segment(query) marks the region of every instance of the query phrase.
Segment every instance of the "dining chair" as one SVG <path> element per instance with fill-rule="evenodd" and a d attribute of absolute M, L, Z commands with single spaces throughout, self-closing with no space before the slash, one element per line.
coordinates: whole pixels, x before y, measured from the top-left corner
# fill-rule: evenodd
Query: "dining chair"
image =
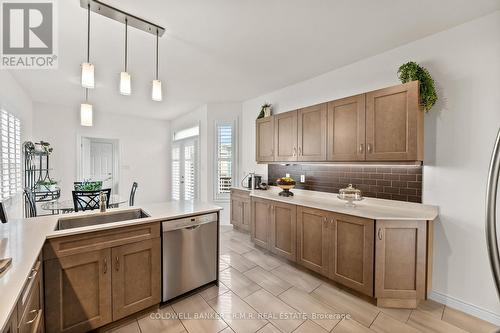
<path fill-rule="evenodd" d="M 111 194 L 111 189 L 110 188 L 106 189 L 91 191 L 83 191 L 77 190 L 72 191 L 73 202 L 74 206 L 74 212 L 90 210 L 99 209 L 99 205 L 100 201 L 99 196 L 100 196 L 100 192 L 104 192 L 106 195 L 106 207 L 109 207 L 109 202 Z"/>
<path fill-rule="evenodd" d="M 137 182 L 133 182 L 133 183 L 130 194 L 129 202 L 129 206 L 133 206 L 134 205 L 135 197 L 136 190 L 138 186 L 138 184 Z"/>
<path fill-rule="evenodd" d="M 28 218 L 37 216 L 37 211 L 35 195 L 31 189 L 27 187 L 25 187 L 23 193 L 24 191 L 25 201 L 25 216 Z"/>

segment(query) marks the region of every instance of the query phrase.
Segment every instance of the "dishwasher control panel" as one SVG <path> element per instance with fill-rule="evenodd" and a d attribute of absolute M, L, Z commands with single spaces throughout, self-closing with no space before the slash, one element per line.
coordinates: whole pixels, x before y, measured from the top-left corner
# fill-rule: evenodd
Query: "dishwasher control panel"
<path fill-rule="evenodd" d="M 211 214 L 206 214 L 193 216 L 172 220 L 162 222 L 162 228 L 163 232 L 172 230 L 176 230 L 185 228 L 217 221 L 217 213 L 209 213 Z"/>

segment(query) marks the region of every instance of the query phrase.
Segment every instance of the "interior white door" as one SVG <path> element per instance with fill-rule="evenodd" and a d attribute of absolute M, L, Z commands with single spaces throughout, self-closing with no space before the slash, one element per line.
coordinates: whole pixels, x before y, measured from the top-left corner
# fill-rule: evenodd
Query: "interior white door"
<path fill-rule="evenodd" d="M 197 139 L 185 139 L 173 143 L 172 148 L 172 199 L 177 200 L 190 200 L 198 198 L 198 181 L 197 172 L 198 168 L 197 151 Z"/>
<path fill-rule="evenodd" d="M 82 141 L 82 153 L 83 159 L 82 178 L 86 180 L 99 181 L 103 181 L 102 188 L 111 188 L 116 194 L 116 178 L 114 174 L 116 160 L 115 151 L 115 143 L 111 140 L 88 138 L 84 138 Z"/>

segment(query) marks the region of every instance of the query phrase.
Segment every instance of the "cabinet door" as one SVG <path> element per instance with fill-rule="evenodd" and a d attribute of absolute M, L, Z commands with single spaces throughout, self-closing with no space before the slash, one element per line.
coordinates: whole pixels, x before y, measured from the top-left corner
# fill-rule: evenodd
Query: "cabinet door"
<path fill-rule="evenodd" d="M 160 303 L 161 285 L 161 274 L 160 270 L 161 264 L 161 250 L 160 237 L 140 242 L 120 246 L 112 249 L 113 271 L 112 289 L 113 291 L 113 321 L 117 320 L 151 306 Z"/>
<path fill-rule="evenodd" d="M 336 281 L 353 289 L 370 296 L 373 296 L 373 276 L 374 254 L 374 220 L 339 214 L 334 214 L 333 223 L 332 242 L 332 251 L 331 278 Z"/>
<path fill-rule="evenodd" d="M 331 229 L 329 217 L 330 213 L 321 210 L 299 206 L 297 209 L 297 245 L 298 243 L 297 262 L 306 267 L 323 275 L 327 276 L 329 269 L 330 228 Z"/>
<path fill-rule="evenodd" d="M 8 320 L 6 325 L 2 333 L 16 333 L 18 332 L 17 321 L 17 311 L 15 307 L 11 315 Z"/>
<path fill-rule="evenodd" d="M 271 221 L 270 244 L 270 251 L 292 261 L 296 261 L 296 206 L 277 202 L 273 202 L 271 208 Z"/>
<path fill-rule="evenodd" d="M 244 211 L 243 200 L 239 197 L 235 195 L 231 194 L 231 198 L 230 215 L 231 217 L 230 222 L 233 226 L 237 227 L 241 227 L 243 223 L 244 215 Z"/>
<path fill-rule="evenodd" d="M 275 139 L 274 137 L 275 151 L 275 161 L 297 161 L 297 111 L 292 111 L 290 112 L 282 113 L 274 116 L 274 131 Z"/>
<path fill-rule="evenodd" d="M 327 156 L 326 152 L 327 142 L 327 103 L 323 103 L 298 110 L 298 161 L 325 161 Z"/>
<path fill-rule="evenodd" d="M 359 95 L 333 101 L 328 103 L 328 121 L 327 159 L 330 161 L 356 161 L 365 159 L 365 94 Z"/>
<path fill-rule="evenodd" d="M 265 162 L 274 161 L 274 117 L 267 117 L 256 120 L 256 162 Z"/>
<path fill-rule="evenodd" d="M 253 242 L 257 245 L 267 249 L 269 248 L 269 237 L 271 214 L 271 206 L 269 201 L 255 198 L 251 198 L 251 222 L 251 238 Z"/>
<path fill-rule="evenodd" d="M 375 279 L 375 296 L 380 305 L 386 304 L 392 300 L 396 299 L 408 301 L 407 307 L 415 307 L 420 299 L 425 299 L 426 259 L 426 221 L 386 221 L 376 220 L 376 226 L 377 230 L 376 235 L 376 255 L 375 264 L 376 268 Z"/>
<path fill-rule="evenodd" d="M 371 161 L 378 161 L 382 160 L 389 161 L 422 160 L 423 156 L 423 112 L 419 105 L 419 85 L 418 81 L 414 81 L 408 83 L 371 92 L 366 94 L 366 160 Z"/>
<path fill-rule="evenodd" d="M 246 231 L 248 232 L 250 231 L 251 217 L 251 212 L 250 199 L 247 199 L 242 202 L 243 206 L 243 216 L 241 228 Z"/>
<path fill-rule="evenodd" d="M 45 306 L 46 332 L 86 332 L 111 322 L 112 318 L 111 279 L 111 249 L 103 249 L 103 250 L 88 252 L 45 261 L 44 265 L 45 277 Z"/>

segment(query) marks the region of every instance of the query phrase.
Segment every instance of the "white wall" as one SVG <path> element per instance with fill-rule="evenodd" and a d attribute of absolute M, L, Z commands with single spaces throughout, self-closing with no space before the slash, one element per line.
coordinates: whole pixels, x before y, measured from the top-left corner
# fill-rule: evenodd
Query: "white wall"
<path fill-rule="evenodd" d="M 32 134 L 33 108 L 32 101 L 30 97 L 7 70 L 0 70 L 0 108 L 5 110 L 17 116 L 21 122 L 21 142 L 31 140 Z M 7 213 L 9 218 L 17 218 L 23 216 L 22 205 L 22 193 L 5 202 Z"/>
<path fill-rule="evenodd" d="M 241 172 L 252 170 L 267 175 L 266 166 L 255 165 L 255 120 L 262 104 L 267 101 L 273 103 L 274 111 L 278 113 L 399 83 L 396 74 L 397 68 L 406 61 L 413 60 L 427 67 L 437 83 L 440 100 L 425 118 L 425 152 L 423 194 L 424 203 L 438 205 L 440 209 L 440 216 L 435 227 L 433 279 L 433 298 L 500 324 L 500 304 L 494 287 L 487 256 L 484 231 L 485 189 L 489 160 L 495 136 L 500 124 L 500 11 L 492 14 L 381 54 L 355 63 L 317 77 L 247 101 L 243 102 L 242 131 Z"/>
<path fill-rule="evenodd" d="M 170 135 L 170 122 L 122 115 L 111 113 L 99 112 L 99 105 L 94 105 L 94 127 L 81 127 L 79 119 L 79 105 L 69 108 L 64 106 L 41 104 L 35 103 L 34 108 L 34 119 L 33 136 L 36 141 L 42 140 L 50 142 L 55 151 L 51 156 L 52 177 L 60 182 L 63 198 L 71 198 L 71 192 L 73 188 L 73 182 L 79 178 L 77 162 L 78 144 L 82 136 L 100 138 L 115 139 L 119 140 L 119 158 L 120 162 L 119 179 L 119 194 L 123 197 L 128 199 L 132 182 L 138 182 L 138 187 L 136 195 L 136 204 L 165 201 L 170 198 L 170 147 L 169 143 Z"/>

